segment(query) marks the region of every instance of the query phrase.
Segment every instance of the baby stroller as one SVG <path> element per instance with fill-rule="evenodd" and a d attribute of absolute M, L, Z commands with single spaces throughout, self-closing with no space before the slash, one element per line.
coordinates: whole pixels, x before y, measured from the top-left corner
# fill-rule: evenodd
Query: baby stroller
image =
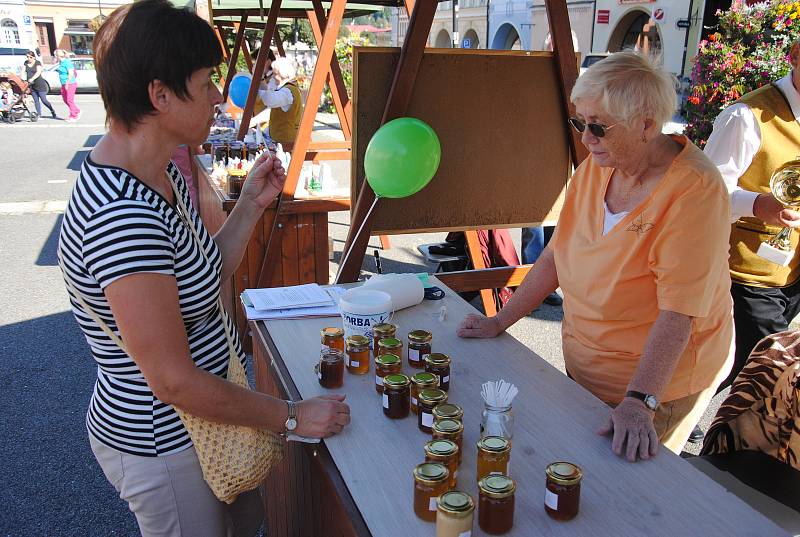
<path fill-rule="evenodd" d="M 4 122 L 13 123 L 19 121 L 26 117 L 32 122 L 38 121 L 38 116 L 35 110 L 33 99 L 28 90 L 28 83 L 12 73 L 0 73 L 0 83 L 7 82 L 11 85 L 12 92 L 14 97 L 10 109 L 2 111 L 2 118 Z"/>

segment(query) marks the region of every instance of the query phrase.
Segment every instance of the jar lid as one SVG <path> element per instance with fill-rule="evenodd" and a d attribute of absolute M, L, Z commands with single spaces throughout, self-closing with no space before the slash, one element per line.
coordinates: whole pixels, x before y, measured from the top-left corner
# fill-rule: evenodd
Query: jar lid
<path fill-rule="evenodd" d="M 376 335 L 388 334 L 392 334 L 396 332 L 397 327 L 395 325 L 388 323 L 380 323 L 373 326 L 373 333 Z"/>
<path fill-rule="evenodd" d="M 360 335 L 354 335 L 346 338 L 347 345 L 358 347 L 367 346 L 369 345 L 370 341 L 366 336 Z"/>
<path fill-rule="evenodd" d="M 416 343 L 426 343 L 432 341 L 432 333 L 428 331 L 424 330 L 414 330 L 408 333 L 408 338 L 409 340 Z"/>
<path fill-rule="evenodd" d="M 477 443 L 477 449 L 489 452 L 500 453 L 510 450 L 510 443 L 504 438 L 496 436 L 487 436 L 480 439 Z"/>
<path fill-rule="evenodd" d="M 411 377 L 411 381 L 415 384 L 422 386 L 434 386 L 434 387 L 439 385 L 439 379 L 437 375 L 432 373 L 424 372 L 420 372 L 415 374 Z"/>
<path fill-rule="evenodd" d="M 433 431 L 441 433 L 456 434 L 462 432 L 464 428 L 462 422 L 454 419 L 443 419 L 436 421 L 432 427 Z"/>
<path fill-rule="evenodd" d="M 459 491 L 454 490 L 442 494 L 438 499 L 438 509 L 452 515 L 460 517 L 467 516 L 474 511 L 474 502 L 469 494 Z"/>
<path fill-rule="evenodd" d="M 559 484 L 570 485 L 578 483 L 582 477 L 582 470 L 575 464 L 568 462 L 561 461 L 559 462 L 552 463 L 546 467 L 546 476 Z"/>
<path fill-rule="evenodd" d="M 490 473 L 489 475 L 480 480 L 478 484 L 480 492 L 492 498 L 504 498 L 513 495 L 515 491 L 516 485 L 513 479 L 503 474 L 497 473 Z"/>
<path fill-rule="evenodd" d="M 396 338 L 390 337 L 388 338 L 383 338 L 379 339 L 379 346 L 392 348 L 397 347 L 402 347 L 402 342 Z"/>
<path fill-rule="evenodd" d="M 449 478 L 449 471 L 445 466 L 439 463 L 423 463 L 416 466 L 413 472 L 414 478 L 421 483 L 432 484 L 438 483 L 444 481 Z"/>
<path fill-rule="evenodd" d="M 395 365 L 401 362 L 401 358 L 394 354 L 382 354 L 375 358 L 375 363 L 378 365 L 388 366 Z"/>
<path fill-rule="evenodd" d="M 321 337 L 344 337 L 344 331 L 342 328 L 332 327 L 326 327 L 321 330 Z"/>
<path fill-rule="evenodd" d="M 430 404 L 440 403 L 447 400 L 447 394 L 442 390 L 433 388 L 422 390 L 419 394 L 418 400 L 425 403 Z"/>
<path fill-rule="evenodd" d="M 437 439 L 429 441 L 425 444 L 424 449 L 427 454 L 439 456 L 451 456 L 458 452 L 458 447 L 456 443 L 450 440 L 444 439 Z"/>
<path fill-rule="evenodd" d="M 396 387 L 401 388 L 409 385 L 410 381 L 406 375 L 402 374 L 391 374 L 384 377 L 383 382 L 384 388 L 389 387 Z"/>
<path fill-rule="evenodd" d="M 424 361 L 432 365 L 441 366 L 449 365 L 451 362 L 451 358 L 447 354 L 441 353 L 430 353 L 424 357 Z"/>
<path fill-rule="evenodd" d="M 458 405 L 450 403 L 444 403 L 436 406 L 433 410 L 434 417 L 440 419 L 456 419 L 458 420 L 462 418 L 464 413 L 462 408 Z"/>

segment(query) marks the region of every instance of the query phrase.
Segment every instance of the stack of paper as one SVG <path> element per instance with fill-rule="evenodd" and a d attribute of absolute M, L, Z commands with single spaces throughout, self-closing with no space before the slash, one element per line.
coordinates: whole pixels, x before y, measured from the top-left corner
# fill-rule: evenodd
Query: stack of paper
<path fill-rule="evenodd" d="M 323 288 L 316 283 L 289 287 L 254 289 L 247 289 L 241 293 L 241 300 L 245 308 L 248 320 L 295 319 L 310 317 L 339 316 L 338 298 L 346 289 L 339 287 Z"/>

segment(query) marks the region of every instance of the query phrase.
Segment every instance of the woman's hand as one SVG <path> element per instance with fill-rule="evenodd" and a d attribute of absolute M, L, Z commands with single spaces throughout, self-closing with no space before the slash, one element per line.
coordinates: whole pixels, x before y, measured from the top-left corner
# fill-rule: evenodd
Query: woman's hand
<path fill-rule="evenodd" d="M 340 433 L 345 426 L 350 423 L 350 408 L 344 401 L 346 395 L 336 395 L 320 396 L 297 403 L 297 424 L 296 434 L 303 436 L 315 438 L 325 438 Z"/>
<path fill-rule="evenodd" d="M 606 435 L 613 432 L 612 449 L 616 455 L 623 456 L 623 444 L 626 444 L 625 457 L 630 462 L 636 462 L 637 457 L 646 460 L 656 455 L 659 447 L 659 441 L 653 423 L 654 413 L 645 406 L 642 402 L 635 399 L 625 397 L 617 407 L 611 410 L 607 423 L 597 432 L 601 435 Z"/>
<path fill-rule="evenodd" d="M 282 190 L 286 177 L 286 172 L 283 167 L 281 161 L 267 150 L 264 154 L 257 159 L 246 180 L 242 189 L 241 198 L 252 201 L 260 209 L 266 208 Z"/>
<path fill-rule="evenodd" d="M 462 321 L 457 332 L 458 336 L 464 338 L 492 338 L 504 332 L 496 316 L 494 317 L 487 317 L 482 315 L 468 314 Z"/>

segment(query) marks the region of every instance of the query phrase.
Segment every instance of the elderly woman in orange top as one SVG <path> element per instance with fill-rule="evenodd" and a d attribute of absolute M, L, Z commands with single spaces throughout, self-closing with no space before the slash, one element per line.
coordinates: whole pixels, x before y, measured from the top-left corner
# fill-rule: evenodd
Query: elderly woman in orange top
<path fill-rule="evenodd" d="M 540 304 L 559 285 L 564 293 L 563 352 L 568 375 L 611 407 L 606 423 L 600 424 L 599 434 L 613 434 L 612 450 L 632 461 L 655 456 L 660 442 L 678 454 L 732 363 L 733 332 L 728 265 L 729 205 L 725 186 L 716 168 L 703 153 L 683 136 L 662 134 L 662 127 L 674 112 L 676 96 L 671 76 L 637 53 L 621 51 L 592 66 L 578 79 L 571 96 L 577 115 L 569 120 L 591 153 L 572 176 L 555 235 L 514 296 L 496 317 L 466 316 L 458 330 L 461 337 L 495 337 Z"/>

